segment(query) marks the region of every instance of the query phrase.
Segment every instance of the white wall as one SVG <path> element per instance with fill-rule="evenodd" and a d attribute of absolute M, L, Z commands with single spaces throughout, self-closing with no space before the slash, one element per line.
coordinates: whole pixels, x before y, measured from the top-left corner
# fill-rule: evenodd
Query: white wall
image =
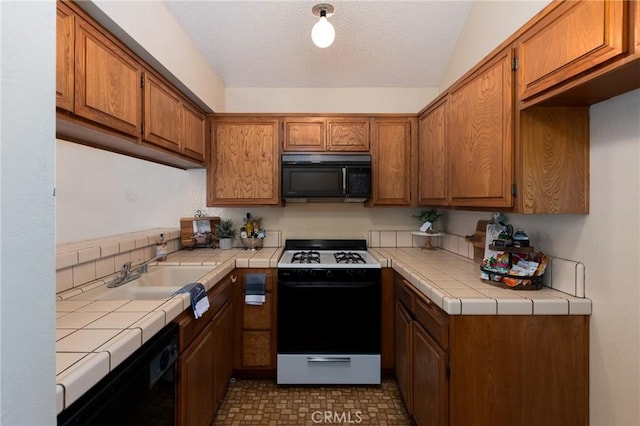
<path fill-rule="evenodd" d="M 538 215 L 532 216 L 508 215 L 509 222 L 525 228 L 536 247 L 549 254 L 579 261 L 586 265 L 586 294 L 593 302 L 593 314 L 590 321 L 590 420 L 592 425 L 640 425 L 640 300 L 638 281 L 640 252 L 640 176 L 638 171 L 640 164 L 640 90 L 592 106 L 590 113 L 591 162 L 590 173 L 590 215 Z M 494 2 L 476 1 L 473 6 L 441 86 L 443 90 L 512 33 L 514 22 L 524 22 L 544 7 L 544 2 L 532 5 L 528 2 Z M 449 211 L 446 219 L 447 231 L 458 234 L 471 234 L 478 219 L 488 219 L 488 213 Z"/>
<path fill-rule="evenodd" d="M 0 238 L 0 425 L 55 425 L 56 402 L 55 395 L 55 347 L 54 324 L 55 320 L 54 177 L 53 171 L 54 153 L 53 139 L 55 108 L 54 104 L 55 32 L 56 7 L 54 1 L 44 2 L 0 2 L 0 23 L 2 43 L 0 81 L 1 104 L 0 141 Z"/>
<path fill-rule="evenodd" d="M 338 113 L 416 113 L 437 96 L 438 88 L 350 88 L 226 88 L 226 112 L 245 112 Z"/>
<path fill-rule="evenodd" d="M 445 89 L 514 33 L 548 4 L 551 0 L 525 0 L 509 1 L 475 0 L 472 6 L 453 53 L 439 86 L 441 92 Z"/>
<path fill-rule="evenodd" d="M 201 170 L 187 171 L 100 150 L 61 140 L 56 140 L 56 239 L 58 244 L 157 227 L 179 227 L 179 217 L 194 215 L 195 210 L 189 202 L 192 186 L 198 186 L 204 175 Z"/>

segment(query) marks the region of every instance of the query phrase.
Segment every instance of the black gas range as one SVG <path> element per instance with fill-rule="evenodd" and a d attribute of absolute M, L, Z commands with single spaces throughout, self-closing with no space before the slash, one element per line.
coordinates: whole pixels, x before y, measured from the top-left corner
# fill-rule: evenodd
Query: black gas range
<path fill-rule="evenodd" d="M 286 240 L 284 253 L 278 264 L 278 334 L 278 359 L 277 382 L 281 384 L 380 384 L 381 289 L 381 266 L 367 251 L 366 240 L 314 240 Z"/>

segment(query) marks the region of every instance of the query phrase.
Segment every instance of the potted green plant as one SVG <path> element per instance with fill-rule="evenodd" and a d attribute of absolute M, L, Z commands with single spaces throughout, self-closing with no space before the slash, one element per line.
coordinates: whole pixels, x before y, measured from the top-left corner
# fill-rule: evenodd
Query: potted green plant
<path fill-rule="evenodd" d="M 215 234 L 219 241 L 219 245 L 221 249 L 231 249 L 233 244 L 233 240 L 236 236 L 237 232 L 231 219 L 222 219 L 219 224 L 215 228 Z"/>
<path fill-rule="evenodd" d="M 436 209 L 430 209 L 422 211 L 418 214 L 411 216 L 417 219 L 423 224 L 420 229 L 422 232 L 433 233 L 437 232 L 433 229 L 433 225 L 437 220 L 443 214 Z"/>

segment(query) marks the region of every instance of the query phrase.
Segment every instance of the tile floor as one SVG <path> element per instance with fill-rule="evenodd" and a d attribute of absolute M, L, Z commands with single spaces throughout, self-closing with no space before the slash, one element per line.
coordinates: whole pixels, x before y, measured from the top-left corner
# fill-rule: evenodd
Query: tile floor
<path fill-rule="evenodd" d="M 240 380 L 230 385 L 213 424 L 217 426 L 238 426 L 253 425 L 266 426 L 331 424 L 335 425 L 358 424 L 372 426 L 411 425 L 395 381 L 385 379 L 380 386 L 346 386 L 342 385 L 330 386 L 277 386 L 274 380 Z"/>

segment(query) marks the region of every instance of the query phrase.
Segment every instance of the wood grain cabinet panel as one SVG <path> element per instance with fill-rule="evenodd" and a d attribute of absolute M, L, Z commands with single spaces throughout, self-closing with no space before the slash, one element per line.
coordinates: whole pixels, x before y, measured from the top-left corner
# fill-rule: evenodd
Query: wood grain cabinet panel
<path fill-rule="evenodd" d="M 184 124 L 183 143 L 181 153 L 197 160 L 203 163 L 205 155 L 206 131 L 206 116 L 196 108 L 191 106 L 187 103 L 183 101 Z"/>
<path fill-rule="evenodd" d="M 242 362 L 243 366 L 248 367 L 272 367 L 272 331 L 242 331 L 242 341 L 243 345 Z"/>
<path fill-rule="evenodd" d="M 398 384 L 399 391 L 409 414 L 413 414 L 413 401 L 412 394 L 413 390 L 412 377 L 412 373 L 413 369 L 412 364 L 413 354 L 412 350 L 413 332 L 413 324 L 412 319 L 407 310 L 398 300 L 395 305 L 395 351 L 394 355 L 395 363 L 396 380 Z"/>
<path fill-rule="evenodd" d="M 268 292 L 265 296 L 265 303 L 261 305 L 244 305 L 243 324 L 243 328 L 246 330 L 267 330 L 271 329 L 272 315 L 272 294 Z"/>
<path fill-rule="evenodd" d="M 483 207 L 512 207 L 511 187 L 513 182 L 513 112 L 511 64 L 512 56 L 511 49 L 506 49 L 485 67 L 474 74 L 470 79 L 451 91 L 449 97 L 449 121 L 448 125 L 449 143 L 449 171 L 451 205 Z"/>
<path fill-rule="evenodd" d="M 176 152 L 180 152 L 184 133 L 184 118 L 182 101 L 175 91 L 151 74 L 145 72 L 144 79 L 144 139 L 156 145 L 170 150 Z"/>
<path fill-rule="evenodd" d="M 517 203 L 518 211 L 522 213 L 544 214 L 565 213 L 589 213 L 589 116 L 588 107 L 532 107 L 520 112 L 520 140 L 521 160 L 517 162 L 519 177 Z"/>
<path fill-rule="evenodd" d="M 286 118 L 283 120 L 284 130 L 284 140 L 283 151 L 324 151 L 326 147 L 326 124 L 323 118 Z"/>
<path fill-rule="evenodd" d="M 446 156 L 447 150 L 447 97 L 428 110 L 419 118 L 418 175 L 418 205 L 448 205 L 447 170 L 447 160 Z"/>
<path fill-rule="evenodd" d="M 409 413 L 418 426 L 431 425 L 481 426 L 488 425 L 584 425 L 588 424 L 589 317 L 575 315 L 448 315 L 430 302 L 396 273 L 396 304 L 395 321 L 396 379 Z"/>
<path fill-rule="evenodd" d="M 519 76 L 519 99 L 526 99 L 593 68 L 626 52 L 625 2 L 616 0 L 567 1 L 561 4 L 518 40 L 519 62 L 518 70 Z"/>
<path fill-rule="evenodd" d="M 265 268 L 250 268 L 239 270 L 239 279 L 234 286 L 234 302 L 238 308 L 235 313 L 234 338 L 234 369 L 237 377 L 270 377 L 275 376 L 276 362 L 276 346 L 277 320 L 276 307 L 277 299 L 276 295 L 277 289 L 275 283 L 275 269 Z M 247 275 L 255 273 L 265 273 L 265 303 L 261 305 L 249 305 L 245 303 L 245 288 Z"/>
<path fill-rule="evenodd" d="M 372 205 L 411 205 L 411 123 L 410 119 L 391 119 L 376 119 L 372 120 L 373 138 L 371 150 L 372 164 L 372 196 L 371 201 Z"/>
<path fill-rule="evenodd" d="M 74 93 L 75 51 L 74 45 L 75 35 L 75 15 L 67 6 L 62 3 L 58 3 L 57 8 L 56 33 L 56 106 L 69 111 L 73 111 L 74 103 Z"/>
<path fill-rule="evenodd" d="M 280 169 L 278 128 L 279 124 L 278 119 L 257 121 L 248 120 L 228 121 L 213 121 L 213 138 L 207 175 L 207 206 L 238 205 L 273 205 L 279 203 L 279 173 Z"/>
<path fill-rule="evenodd" d="M 213 403 L 215 397 L 213 384 L 215 379 L 214 356 L 216 349 L 214 326 L 210 323 L 189 347 L 180 355 L 179 364 L 179 387 L 180 397 L 178 406 L 179 420 L 180 425 L 209 425 L 213 419 L 215 411 Z"/>
<path fill-rule="evenodd" d="M 233 335 L 234 325 L 232 287 L 233 276 L 229 274 L 207 293 L 211 307 L 201 318 L 195 319 L 190 309 L 185 311 L 174 320 L 180 327 L 180 347 L 181 353 L 177 363 L 178 374 L 176 380 L 176 412 L 177 424 L 186 426 L 199 425 L 210 425 L 227 388 L 229 380 L 233 372 Z"/>
<path fill-rule="evenodd" d="M 448 426 L 448 390 L 446 373 L 448 365 L 447 355 L 420 325 L 414 323 L 412 344 L 413 354 L 413 378 L 412 382 L 413 390 L 413 415 L 417 425 L 422 426 Z"/>
<path fill-rule="evenodd" d="M 142 100 L 141 91 L 141 82 L 142 68 L 136 61 L 117 45 L 85 21 L 76 18 L 75 81 L 75 114 L 124 133 L 139 137 L 141 133 L 141 104 Z"/>
<path fill-rule="evenodd" d="M 214 375 L 214 404 L 216 408 L 220 405 L 229 384 L 229 380 L 233 374 L 233 310 L 233 304 L 230 299 L 212 321 L 216 340 Z"/>
<path fill-rule="evenodd" d="M 331 119 L 327 120 L 327 151 L 368 152 L 370 147 L 369 132 L 369 119 L 357 119 Z"/>

